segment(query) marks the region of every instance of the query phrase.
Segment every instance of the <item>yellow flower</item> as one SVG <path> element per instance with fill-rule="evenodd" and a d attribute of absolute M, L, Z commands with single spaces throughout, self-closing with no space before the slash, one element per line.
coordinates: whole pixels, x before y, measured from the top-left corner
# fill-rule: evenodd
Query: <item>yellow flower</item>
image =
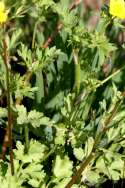
<path fill-rule="evenodd" d="M 0 2 L 0 12 L 4 12 L 5 8 L 5 6 L 3 2 Z"/>
<path fill-rule="evenodd" d="M 119 18 L 124 19 L 125 17 L 125 1 L 123 0 L 110 0 L 110 10 L 109 10 L 111 15 L 115 16 Z"/>
<path fill-rule="evenodd" d="M 3 2 L 0 2 L 0 24 L 5 23 L 7 19 L 7 12 L 5 10 L 5 6 Z"/>

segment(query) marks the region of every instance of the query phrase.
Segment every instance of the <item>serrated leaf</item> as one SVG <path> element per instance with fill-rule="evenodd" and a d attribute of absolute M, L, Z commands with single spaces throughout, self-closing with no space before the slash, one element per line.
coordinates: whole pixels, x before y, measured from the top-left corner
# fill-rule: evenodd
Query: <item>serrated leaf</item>
<path fill-rule="evenodd" d="M 91 183 L 94 184 L 98 183 L 100 177 L 98 173 L 94 171 L 88 171 L 86 175 L 87 176 L 87 180 Z"/>
<path fill-rule="evenodd" d="M 16 158 L 16 159 L 20 160 L 24 163 L 30 163 L 34 161 L 34 162 L 38 162 L 42 160 L 45 154 L 45 150 L 46 152 L 48 148 L 46 148 L 48 147 L 44 145 L 37 141 L 33 140 L 31 140 L 29 145 L 29 149 L 27 154 L 24 153 L 24 145 L 22 145 L 22 143 L 18 141 L 17 144 L 17 150 L 14 150 L 14 151 Z"/>
<path fill-rule="evenodd" d="M 75 148 L 74 147 L 73 152 L 76 158 L 80 161 L 82 161 L 85 155 L 84 150 L 81 148 Z"/>
<path fill-rule="evenodd" d="M 62 159 L 61 156 L 57 155 L 55 159 L 54 165 L 53 168 L 53 173 L 56 178 L 61 179 L 69 177 L 72 175 L 72 171 L 73 165 L 71 161 L 69 160 L 68 156 L 65 155 Z"/>
<path fill-rule="evenodd" d="M 44 114 L 35 110 L 33 110 L 29 112 L 28 115 L 28 123 L 29 123 L 35 128 L 40 127 L 40 125 L 52 126 L 54 122 L 52 121 L 47 117 L 43 115 Z"/>
<path fill-rule="evenodd" d="M 28 123 L 27 116 L 27 111 L 26 107 L 25 107 L 22 105 L 16 105 L 16 109 L 18 114 L 17 120 L 17 124 L 20 125 L 27 124 Z"/>

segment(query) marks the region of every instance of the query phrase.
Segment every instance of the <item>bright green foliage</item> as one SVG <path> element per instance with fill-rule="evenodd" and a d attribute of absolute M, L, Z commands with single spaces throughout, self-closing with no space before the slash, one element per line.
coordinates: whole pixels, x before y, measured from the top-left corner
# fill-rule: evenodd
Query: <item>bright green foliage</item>
<path fill-rule="evenodd" d="M 52 126 L 54 122 L 49 119 L 49 118 L 44 116 L 43 113 L 39 112 L 35 111 L 37 110 L 31 110 L 28 114 L 26 108 L 22 105 L 17 105 L 16 108 L 18 116 L 17 117 L 17 123 L 18 125 L 22 125 L 22 126 L 26 124 L 30 124 L 35 128 L 40 127 L 40 125 L 43 125 Z"/>
<path fill-rule="evenodd" d="M 63 124 L 58 124 L 57 128 L 56 126 L 56 131 L 55 144 L 60 145 L 64 145 L 65 144 L 66 134 L 67 129 L 65 128 Z"/>
<path fill-rule="evenodd" d="M 8 142 L 5 158 L 0 160 L 0 188 L 65 188 L 71 179 L 77 175 L 77 170 L 80 169 L 80 173 L 73 183 L 72 188 L 86 188 L 93 187 L 101 188 L 107 180 L 113 181 L 114 184 L 125 177 L 125 103 L 124 97 L 125 83 L 125 74 L 124 55 L 125 43 L 121 34 L 124 30 L 124 26 L 122 22 L 109 14 L 108 6 L 103 6 L 98 15 L 98 21 L 94 29 L 90 29 L 88 25 L 90 17 L 93 16 L 90 10 L 86 13 L 82 2 L 72 8 L 73 1 L 69 0 L 4 0 L 8 14 L 8 19 L 6 25 L 0 25 L 0 127 L 0 151 L 3 155 L 3 142 L 4 132 L 8 131 L 8 125 L 12 123 L 12 136 L 14 159 L 14 176 L 11 175 L 11 162 L 8 150 L 11 146 Z"/>
<path fill-rule="evenodd" d="M 2 186 L 6 188 L 10 187 L 10 188 L 14 187 L 16 188 L 20 187 L 25 187 L 23 184 L 26 182 L 34 187 L 39 187 L 40 184 L 43 185 L 44 179 L 46 174 L 45 173 L 41 164 L 41 162 L 45 154 L 45 151 L 47 151 L 47 147 L 44 145 L 43 145 L 36 141 L 31 141 L 30 144 L 29 149 L 29 153 L 27 154 L 24 153 L 24 146 L 19 142 L 17 142 L 17 150 L 14 151 L 14 154 L 16 159 L 14 160 L 15 170 L 15 176 L 11 176 L 10 172 L 10 168 L 9 166 L 7 170 L 7 163 L 3 164 L 5 163 L 1 162 L 1 170 L 4 169 L 4 174 L 1 174 L 0 182 Z M 5 173 L 5 167 L 7 171 Z"/>
<path fill-rule="evenodd" d="M 77 159 L 81 161 L 83 160 L 84 156 L 84 152 L 82 148 L 74 148 L 74 154 L 76 158 Z"/>
<path fill-rule="evenodd" d="M 72 163 L 67 156 L 65 156 L 61 159 L 62 158 L 58 155 L 57 155 L 55 160 L 55 164 L 53 168 L 53 172 L 55 177 L 59 179 L 66 178 L 66 177 L 70 177 L 72 174 Z"/>

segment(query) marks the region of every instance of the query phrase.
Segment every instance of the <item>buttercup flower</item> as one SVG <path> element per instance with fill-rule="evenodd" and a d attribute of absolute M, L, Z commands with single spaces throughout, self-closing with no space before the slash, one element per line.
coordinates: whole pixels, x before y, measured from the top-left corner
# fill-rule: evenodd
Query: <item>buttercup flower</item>
<path fill-rule="evenodd" d="M 125 19 L 125 1 L 123 0 L 110 0 L 110 7 L 109 11 L 111 15 L 115 16 L 122 19 Z"/>
<path fill-rule="evenodd" d="M 5 23 L 7 19 L 7 12 L 5 10 L 5 6 L 3 2 L 0 2 L 0 24 Z"/>

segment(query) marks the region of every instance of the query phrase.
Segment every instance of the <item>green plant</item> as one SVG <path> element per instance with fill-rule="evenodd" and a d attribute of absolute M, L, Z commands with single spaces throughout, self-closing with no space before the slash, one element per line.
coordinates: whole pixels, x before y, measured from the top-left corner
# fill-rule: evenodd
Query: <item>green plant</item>
<path fill-rule="evenodd" d="M 124 42 L 119 45 L 118 36 L 119 32 L 124 31 L 124 26 L 120 20 L 111 16 L 107 6 L 103 6 L 102 9 L 98 15 L 99 19 L 95 29 L 90 31 L 87 26 L 84 13 L 81 7 L 81 1 L 59 0 L 61 1 L 47 0 L 18 0 L 17 2 L 10 0 L 5 2 L 8 17 L 4 24 L 1 23 L 0 38 L 1 36 L 0 48 L 0 124 L 5 133 L 4 140 L 0 144 L 1 150 L 0 173 L 0 185 L 4 188 L 32 187 L 41 188 L 74 188 L 101 187 L 103 183 L 109 180 L 116 182 L 121 179 L 124 179 L 125 167 L 125 130 L 124 79 L 125 68 L 124 61 Z"/>

